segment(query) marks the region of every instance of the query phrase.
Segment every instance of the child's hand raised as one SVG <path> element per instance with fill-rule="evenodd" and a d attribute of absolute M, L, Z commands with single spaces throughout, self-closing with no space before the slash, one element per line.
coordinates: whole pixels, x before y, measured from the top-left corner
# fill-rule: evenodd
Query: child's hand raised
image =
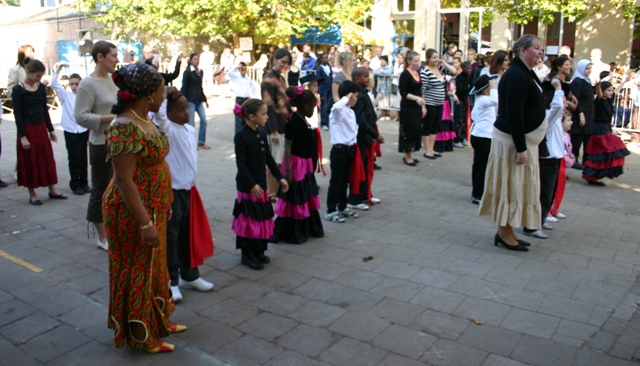
<path fill-rule="evenodd" d="M 251 189 L 251 194 L 255 197 L 259 199 L 261 199 L 263 196 L 263 191 L 261 187 L 257 184 Z"/>
<path fill-rule="evenodd" d="M 170 97 L 173 99 L 178 98 L 176 97 L 180 96 L 180 91 L 174 86 L 169 86 L 165 88 L 165 98 Z"/>
<path fill-rule="evenodd" d="M 288 191 L 289 187 L 289 185 L 286 179 L 282 179 L 281 178 L 280 183 L 282 187 L 282 192 L 285 193 Z"/>

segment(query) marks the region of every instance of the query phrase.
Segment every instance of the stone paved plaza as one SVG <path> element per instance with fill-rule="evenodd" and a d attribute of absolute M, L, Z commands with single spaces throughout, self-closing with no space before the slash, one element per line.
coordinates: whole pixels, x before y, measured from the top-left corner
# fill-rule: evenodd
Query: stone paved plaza
<path fill-rule="evenodd" d="M 374 182 L 374 193 L 383 202 L 345 224 L 323 222 L 326 236 L 300 245 L 270 244 L 268 254 L 273 260 L 262 272 L 242 267 L 231 227 L 236 172 L 232 139 L 233 123 L 231 98 L 217 98 L 210 103 L 208 137 L 209 151 L 201 151 L 197 185 L 204 199 L 215 241 L 215 256 L 206 260 L 200 274 L 216 284 L 212 293 L 185 291 L 172 320 L 189 325 L 188 331 L 167 337 L 177 348 L 171 354 L 149 355 L 127 349 L 115 349 L 107 322 L 108 284 L 107 253 L 96 248 L 94 239 L 88 239 L 85 215 L 88 197 L 70 194 L 62 132 L 58 125 L 60 142 L 54 145 L 61 190 L 70 197 L 67 201 L 48 201 L 44 187 L 38 190 L 44 206 L 30 206 L 26 189 L 16 186 L 12 173 L 15 162 L 15 124 L 7 113 L 0 128 L 3 139 L 0 173 L 11 185 L 0 190 L 0 362 L 5 365 L 176 365 L 511 365 L 629 365 L 640 360 L 640 284 L 636 283 L 640 270 L 640 159 L 637 152 L 628 157 L 624 175 L 603 188 L 585 185 L 577 170 L 571 170 L 562 211 L 567 215 L 544 240 L 533 239 L 530 253 L 515 253 L 492 245 L 495 228 L 487 217 L 476 217 L 477 206 L 470 204 L 471 148 L 458 149 L 433 162 L 423 158 L 417 167 L 404 166 L 397 151 L 397 123 L 381 120 L 380 130 L 387 140 Z M 329 178 L 317 175 L 323 207 Z M 329 132 L 323 132 L 325 157 L 330 151 Z M 27 262 L 20 265 L 6 258 L 10 257 Z M 60 112 L 52 112 L 53 121 L 59 121 Z M 469 317 L 485 323 L 477 326 Z"/>

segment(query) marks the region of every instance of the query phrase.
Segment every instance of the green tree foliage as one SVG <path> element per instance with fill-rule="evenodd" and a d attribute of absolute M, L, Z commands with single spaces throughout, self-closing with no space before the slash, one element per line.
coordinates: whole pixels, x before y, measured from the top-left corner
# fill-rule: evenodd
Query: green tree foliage
<path fill-rule="evenodd" d="M 526 24 L 532 21 L 536 16 L 541 22 L 549 24 L 553 22 L 555 13 L 564 13 L 565 18 L 572 22 L 578 21 L 602 11 L 603 6 L 607 1 L 613 5 L 612 11 L 623 15 L 625 19 L 629 19 L 640 13 L 639 8 L 635 7 L 635 0 L 471 0 L 471 6 L 481 6 L 490 8 L 501 14 L 505 15 L 509 21 L 519 24 Z M 460 0 L 442 0 L 441 4 L 443 8 L 458 8 L 460 5 Z M 491 11 L 485 11 L 483 15 L 487 21 L 483 19 L 483 23 L 492 20 Z"/>
<path fill-rule="evenodd" d="M 135 31 L 143 31 L 156 36 L 170 35 L 188 37 L 204 36 L 209 37 L 221 36 L 229 40 L 234 35 L 270 36 L 277 37 L 289 36 L 305 26 L 319 26 L 322 30 L 334 22 L 340 23 L 355 19 L 362 19 L 363 15 L 371 9 L 374 0 L 321 0 L 299 1 L 273 0 L 111 0 L 105 7 L 100 0 L 79 0 L 77 4 L 79 10 L 87 13 L 109 27 L 105 32 L 115 33 L 116 37 L 127 39 L 132 37 Z M 96 9 L 102 11 L 91 14 L 90 12 Z"/>

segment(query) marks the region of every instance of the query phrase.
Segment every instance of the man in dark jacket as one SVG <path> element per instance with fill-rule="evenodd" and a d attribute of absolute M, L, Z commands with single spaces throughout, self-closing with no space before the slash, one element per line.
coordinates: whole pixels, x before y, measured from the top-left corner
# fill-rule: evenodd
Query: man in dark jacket
<path fill-rule="evenodd" d="M 329 129 L 329 117 L 333 100 L 332 98 L 332 94 L 333 72 L 331 67 L 328 63 L 328 55 L 324 53 L 319 56 L 319 65 L 316 70 L 317 79 L 324 79 L 319 85 L 319 91 L 321 102 L 321 128 L 325 131 Z"/>

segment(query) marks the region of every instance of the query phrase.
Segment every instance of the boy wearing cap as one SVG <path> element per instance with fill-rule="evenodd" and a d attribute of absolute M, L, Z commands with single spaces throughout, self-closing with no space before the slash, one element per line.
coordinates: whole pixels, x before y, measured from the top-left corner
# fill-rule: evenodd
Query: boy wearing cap
<path fill-rule="evenodd" d="M 485 173 L 491 148 L 491 141 L 493 130 L 493 126 L 496 120 L 496 111 L 498 103 L 498 93 L 497 89 L 496 76 L 481 75 L 475 82 L 473 88 L 468 95 L 476 95 L 475 103 L 471 113 L 471 119 L 472 121 L 470 142 L 474 150 L 474 155 L 472 169 L 472 193 L 471 201 L 475 204 L 479 204 L 483 194 L 484 188 Z"/>

